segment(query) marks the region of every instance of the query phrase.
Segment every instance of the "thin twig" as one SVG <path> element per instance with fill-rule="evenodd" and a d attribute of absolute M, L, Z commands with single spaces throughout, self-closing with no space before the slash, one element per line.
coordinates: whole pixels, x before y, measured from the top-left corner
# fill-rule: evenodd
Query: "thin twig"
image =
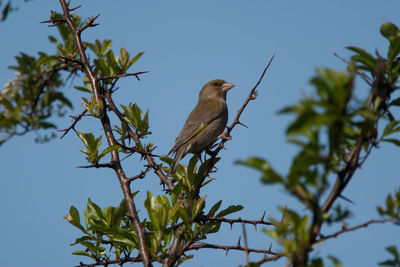
<path fill-rule="evenodd" d="M 111 161 L 111 163 L 104 163 L 102 164 L 98 163 L 90 165 L 84 166 L 79 166 L 76 168 L 110 168 L 114 169 L 114 165 Z"/>
<path fill-rule="evenodd" d="M 82 28 L 78 29 L 78 32 L 79 34 L 89 27 L 94 27 L 100 24 L 95 24 L 94 22 L 100 15 L 99 13 L 97 16 L 89 18 L 89 19 L 86 23 Z"/>
<path fill-rule="evenodd" d="M 128 178 L 128 181 L 131 182 L 137 179 L 143 179 L 147 173 L 150 169 L 150 167 L 148 167 L 143 171 L 142 171 L 138 174 L 130 178 Z"/>
<path fill-rule="evenodd" d="M 204 221 L 218 221 L 228 223 L 232 226 L 235 223 L 239 223 L 250 224 L 254 226 L 256 230 L 258 224 L 265 225 L 273 225 L 273 223 L 266 221 L 264 221 L 264 217 L 265 213 L 264 214 L 259 220 L 250 220 L 238 218 L 234 219 L 230 219 L 222 217 L 208 216 L 203 216 L 199 217 L 199 220 Z"/>
<path fill-rule="evenodd" d="M 75 126 L 80 119 L 87 113 L 87 109 L 83 110 L 78 116 L 71 116 L 74 120 L 74 121 L 68 128 L 60 130 L 58 131 L 64 131 L 64 132 L 60 138 L 61 140 L 71 129 L 75 129 Z"/>
<path fill-rule="evenodd" d="M 247 249 L 238 244 L 234 246 L 228 246 L 220 245 L 205 243 L 197 243 L 199 244 L 194 244 L 188 247 L 187 250 L 197 250 L 207 248 L 214 249 L 218 249 L 227 251 L 234 250 L 244 251 Z M 247 248 L 249 254 L 250 253 L 257 253 L 275 255 L 279 255 L 279 254 L 268 249 L 257 249 Z"/>
<path fill-rule="evenodd" d="M 174 187 L 173 182 L 165 176 L 160 167 L 160 166 L 155 163 L 153 157 L 150 155 L 146 155 L 146 159 L 148 163 L 148 167 L 149 165 L 154 171 L 159 178 L 161 182 L 167 186 L 169 191 L 172 191 Z M 114 102 L 109 92 L 106 92 L 106 97 L 108 101 L 110 109 L 116 114 L 118 118 L 122 121 L 124 120 L 123 114 L 119 111 Z M 137 144 L 141 145 L 141 142 L 137 134 L 134 133 L 130 127 L 127 127 L 128 133 L 130 137 L 134 140 L 135 144 Z"/>
<path fill-rule="evenodd" d="M 372 85 L 372 83 L 370 79 L 363 71 L 359 70 L 356 70 L 357 74 L 359 74 L 362 79 L 370 86 Z M 335 52 L 334 55 L 335 56 L 342 60 L 344 62 L 348 64 L 350 64 L 350 62 L 340 56 Z"/>
<path fill-rule="evenodd" d="M 132 262 L 142 262 L 142 260 L 141 256 L 136 256 L 138 257 L 126 257 L 121 259 L 109 260 L 97 261 L 96 263 L 90 264 L 85 264 L 81 262 L 79 263 L 81 264 L 74 267 L 88 267 L 103 266 L 107 266 L 113 264 L 117 264 L 121 265 L 125 263 Z"/>
<path fill-rule="evenodd" d="M 320 234 L 319 236 L 321 237 L 315 242 L 320 242 L 324 241 L 328 239 L 335 238 L 340 235 L 345 233 L 350 232 L 363 228 L 365 228 L 372 224 L 381 224 L 389 222 L 393 222 L 393 219 L 391 218 L 388 218 L 384 219 L 373 219 L 369 221 L 359 225 L 357 225 L 353 227 L 344 227 L 339 231 L 336 232 L 328 235 L 324 235 Z"/>
<path fill-rule="evenodd" d="M 243 237 L 245 246 L 245 250 L 246 266 L 249 267 L 250 267 L 249 257 L 249 253 L 247 239 L 247 235 L 245 227 L 245 225 L 246 224 L 242 223 L 242 229 Z"/>
<path fill-rule="evenodd" d="M 269 257 L 265 255 L 261 260 L 257 261 L 255 266 L 260 266 L 264 263 L 268 262 L 275 261 L 282 257 L 283 256 L 279 254 L 271 257 Z"/>

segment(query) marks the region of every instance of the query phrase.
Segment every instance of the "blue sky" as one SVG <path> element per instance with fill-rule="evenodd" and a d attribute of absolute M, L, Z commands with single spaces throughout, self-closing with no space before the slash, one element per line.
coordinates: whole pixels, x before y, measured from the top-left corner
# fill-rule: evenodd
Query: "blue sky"
<path fill-rule="evenodd" d="M 347 59 L 351 55 L 344 47 L 351 45 L 359 46 L 371 51 L 386 52 L 387 42 L 379 33 L 380 24 L 388 20 L 400 26 L 400 2 L 396 0 L 376 1 L 369 0 L 335 1 L 280 1 L 276 0 L 232 1 L 99 1 L 72 1 L 74 5 L 83 5 L 78 13 L 84 17 L 100 14 L 98 27 L 85 31 L 83 38 L 89 41 L 96 39 L 112 39 L 114 51 L 124 46 L 131 55 L 145 50 L 144 55 L 131 71 L 149 71 L 139 83 L 133 78 L 124 79 L 115 97 L 121 104 L 136 103 L 144 110 L 149 109 L 151 132 L 149 140 L 158 146 L 156 154 L 166 154 L 170 149 L 185 120 L 197 101 L 197 94 L 204 83 L 216 78 L 221 78 L 237 85 L 229 93 L 227 102 L 230 112 L 230 123 L 272 55 L 278 53 L 259 89 L 259 97 L 248 106 L 241 120 L 250 128 L 238 127 L 232 131 L 233 140 L 226 144 L 227 150 L 222 152 L 215 181 L 203 190 L 210 205 L 223 198 L 223 206 L 241 203 L 246 208 L 233 217 L 258 219 L 265 210 L 268 216 L 279 216 L 275 206 L 300 207 L 281 187 L 261 185 L 258 173 L 234 164 L 235 160 L 255 155 L 267 158 L 281 173 L 286 173 L 296 149 L 285 141 L 284 131 L 291 117 L 276 115 L 279 109 L 298 100 L 302 93 L 312 91 L 308 82 L 319 66 L 344 69 L 345 65 L 332 54 L 336 52 Z M 0 182 L 0 225 L 2 240 L 0 247 L 3 266 L 72 266 L 86 260 L 70 254 L 77 248 L 69 246 L 80 234 L 63 219 L 72 204 L 83 213 L 88 197 L 101 206 L 117 205 L 122 197 L 118 182 L 113 172 L 106 170 L 83 170 L 75 167 L 85 163 L 79 139 L 72 132 L 62 140 L 57 139 L 42 145 L 33 143 L 35 133 L 15 138 L 0 147 L 0 156 L 2 172 Z M 36 1 L 20 4 L 20 9 L 0 25 L 1 45 L 0 84 L 4 84 L 13 77 L 13 72 L 6 67 L 15 64 L 14 57 L 20 50 L 32 55 L 42 50 L 50 53 L 55 50 L 48 42 L 47 35 L 57 35 L 56 30 L 38 22 L 48 19 L 51 10 L 60 10 L 58 1 Z M 377 217 L 375 206 L 384 202 L 385 195 L 399 187 L 399 167 L 395 164 L 399 154 L 398 148 L 383 144 L 372 155 L 345 191 L 345 195 L 354 201 L 355 205 L 344 203 L 354 211 L 350 226 Z M 399 245 L 400 229 L 387 225 L 375 225 L 330 241 L 316 249 L 313 255 L 333 255 L 342 260 L 345 266 L 375 266 L 387 256 L 384 247 L 391 244 Z M 203 250 L 182 266 L 235 266 L 245 263 L 244 253 L 230 252 L 228 258 L 223 251 Z M 223 227 L 221 233 L 210 238 L 209 243 L 234 245 L 241 234 L 241 225 L 236 225 L 231 231 L 228 225 Z M 142 203 L 147 190 L 159 195 L 158 179 L 152 174 L 134 184 L 133 191 L 140 190 L 136 203 Z M 258 229 L 257 233 L 248 227 L 249 247 L 269 246 L 270 239 Z M 78 124 L 78 131 L 93 131 L 97 136 L 102 133 L 99 123 L 90 118 Z M 81 112 L 80 95 L 68 82 L 65 91 L 74 101 L 72 116 Z M 135 156 L 122 162 L 129 175 L 135 175 L 143 162 L 138 164 Z M 71 118 L 56 120 L 61 130 L 71 123 Z M 362 82 L 358 82 L 360 99 L 366 91 Z M 279 261 L 264 266 L 282 266 L 285 262 Z M 257 260 L 260 256 L 251 255 L 251 260 Z"/>

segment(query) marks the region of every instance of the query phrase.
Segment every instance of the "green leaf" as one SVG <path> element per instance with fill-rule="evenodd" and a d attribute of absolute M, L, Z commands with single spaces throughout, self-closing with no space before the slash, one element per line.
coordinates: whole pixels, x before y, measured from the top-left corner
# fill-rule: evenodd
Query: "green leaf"
<path fill-rule="evenodd" d="M 139 53 L 134 57 L 130 60 L 127 66 L 127 69 L 139 59 L 144 53 L 145 52 L 141 52 Z"/>
<path fill-rule="evenodd" d="M 218 232 L 220 228 L 221 224 L 221 222 L 219 222 L 211 221 L 206 224 L 202 230 L 202 232 L 206 234 L 210 234 Z"/>
<path fill-rule="evenodd" d="M 100 153 L 99 158 L 101 158 L 105 156 L 107 154 L 113 151 L 122 151 L 123 149 L 118 145 L 113 145 L 111 146 L 110 146 L 103 150 L 101 154 Z"/>
<path fill-rule="evenodd" d="M 113 232 L 109 234 L 110 239 L 112 243 L 115 243 L 116 242 L 123 245 L 127 246 L 131 249 L 136 249 L 138 248 L 138 244 L 137 239 L 136 237 L 129 234 L 130 233 L 119 231 L 121 232 Z"/>
<path fill-rule="evenodd" d="M 182 182 L 177 183 L 171 193 L 171 201 L 174 206 L 177 201 L 178 201 L 179 197 L 183 190 L 183 186 Z"/>
<path fill-rule="evenodd" d="M 382 141 L 391 143 L 395 145 L 400 147 L 400 140 L 396 139 L 386 138 L 382 140 Z"/>
<path fill-rule="evenodd" d="M 79 86 L 74 86 L 74 88 L 80 91 L 84 92 L 91 93 L 91 90 L 85 87 Z"/>
<path fill-rule="evenodd" d="M 95 58 L 94 63 L 98 71 L 101 76 L 109 76 L 114 74 L 112 72 L 105 60 L 100 58 L 101 59 L 96 59 Z"/>
<path fill-rule="evenodd" d="M 72 254 L 75 255 L 88 256 L 86 257 L 94 258 L 92 255 L 87 252 L 82 250 L 75 250 L 77 251 L 73 251 Z"/>
<path fill-rule="evenodd" d="M 184 202 L 183 200 L 180 200 L 176 202 L 168 211 L 168 221 L 170 221 L 174 218 L 180 207 Z"/>
<path fill-rule="evenodd" d="M 69 212 L 69 214 L 64 218 L 67 220 L 74 226 L 80 229 L 81 231 L 86 232 L 82 225 L 80 223 L 80 218 L 78 210 L 73 206 L 71 206 Z"/>
<path fill-rule="evenodd" d="M 393 258 L 390 260 L 386 260 L 379 263 L 377 263 L 381 266 L 391 266 L 396 267 L 400 265 L 400 256 L 398 251 L 396 247 L 394 246 L 388 246 L 390 247 L 386 247 L 386 251 L 390 253 Z"/>
<path fill-rule="evenodd" d="M 243 206 L 239 205 L 232 205 L 227 208 L 223 210 L 216 215 L 216 217 L 223 217 L 230 214 L 234 213 L 243 209 Z"/>
<path fill-rule="evenodd" d="M 117 63 L 117 61 L 112 50 L 109 50 L 106 54 L 107 63 L 109 67 L 110 67 L 112 71 L 109 75 L 115 75 L 120 73 L 120 69 Z"/>
<path fill-rule="evenodd" d="M 121 48 L 120 51 L 120 60 L 119 62 L 122 69 L 126 69 L 126 65 L 127 65 L 129 59 L 129 55 L 126 49 L 125 48 Z"/>
<path fill-rule="evenodd" d="M 51 128 L 55 128 L 57 127 L 53 124 L 48 122 L 39 122 L 38 125 L 40 128 L 47 129 Z"/>
<path fill-rule="evenodd" d="M 210 210 L 208 214 L 208 216 L 212 217 L 213 215 L 214 217 L 215 212 L 219 209 L 222 203 L 222 200 L 219 201 L 215 204 L 213 206 Z"/>
<path fill-rule="evenodd" d="M 400 127 L 395 127 L 398 126 L 400 123 L 400 121 L 398 121 L 394 120 L 396 121 L 391 121 L 386 125 L 381 138 L 382 139 L 386 136 L 396 132 L 398 132 L 400 131 Z"/>
<path fill-rule="evenodd" d="M 246 161 L 238 160 L 235 163 L 253 168 L 262 172 L 262 179 L 261 177 L 262 182 L 267 183 L 279 183 L 283 181 L 283 180 L 282 176 L 277 173 L 270 165 L 268 162 L 261 158 L 255 157 L 249 157 Z"/>
<path fill-rule="evenodd" d="M 158 203 L 157 199 L 152 193 L 148 191 L 147 193 L 147 197 L 144 203 L 144 205 L 147 211 L 151 222 L 152 222 L 152 226 L 156 229 L 153 230 L 159 230 L 161 225 L 161 218 L 158 212 L 160 209 L 158 206 L 159 203 Z"/>
<path fill-rule="evenodd" d="M 386 22 L 382 24 L 380 30 L 382 35 L 388 39 L 391 40 L 396 37 L 400 35 L 400 32 L 397 26 L 394 24 L 390 22 Z"/>
<path fill-rule="evenodd" d="M 331 255 L 327 257 L 329 258 L 328 259 L 332 262 L 332 265 L 333 263 L 335 267 L 343 267 L 343 264 L 335 257 Z"/>
<path fill-rule="evenodd" d="M 103 215 L 102 211 L 99 206 L 92 202 L 90 198 L 89 198 L 87 203 L 88 217 L 91 218 L 95 219 L 97 221 L 101 221 L 99 220 L 103 219 Z"/>
<path fill-rule="evenodd" d="M 360 62 L 367 66 L 368 67 L 367 69 L 372 71 L 373 70 L 376 68 L 377 63 L 377 59 L 363 49 L 357 47 L 351 46 L 350 46 L 346 48 L 348 49 L 358 54 L 359 55 L 352 56 L 352 59 L 358 62 Z"/>
<path fill-rule="evenodd" d="M 205 198 L 207 198 L 204 196 L 199 199 L 195 200 L 194 200 L 192 212 L 192 216 L 195 217 L 200 214 L 201 214 L 204 207 Z"/>

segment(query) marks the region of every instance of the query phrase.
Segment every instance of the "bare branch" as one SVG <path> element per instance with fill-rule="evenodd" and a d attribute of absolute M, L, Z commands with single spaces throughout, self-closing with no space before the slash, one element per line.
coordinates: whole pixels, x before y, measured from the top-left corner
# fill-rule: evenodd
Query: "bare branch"
<path fill-rule="evenodd" d="M 384 219 L 373 219 L 365 223 L 352 227 L 348 227 L 344 226 L 341 230 L 331 234 L 327 235 L 321 235 L 323 234 L 318 235 L 321 237 L 315 242 L 320 242 L 324 241 L 328 239 L 335 238 L 344 233 L 350 232 L 363 228 L 365 228 L 372 224 L 383 224 L 389 222 L 393 222 L 393 219 L 391 218 L 388 218 Z"/>
<path fill-rule="evenodd" d="M 113 264 L 119 264 L 121 267 L 124 263 L 133 262 L 142 262 L 142 260 L 141 256 L 136 256 L 138 257 L 126 257 L 121 259 L 111 260 L 107 260 L 97 261 L 96 263 L 90 264 L 85 264 L 81 262 L 79 263 L 81 264 L 74 267 L 88 267 L 103 266 L 107 266 Z"/>
<path fill-rule="evenodd" d="M 61 139 L 72 129 L 76 130 L 74 129 L 76 128 L 74 128 L 78 121 L 87 113 L 87 109 L 83 110 L 78 116 L 71 116 L 74 120 L 74 121 L 68 128 L 60 130 L 58 131 L 64 131 L 64 132 L 60 138 Z"/>
<path fill-rule="evenodd" d="M 256 266 L 259 266 L 263 264 L 263 263 L 275 261 L 282 257 L 284 255 L 277 254 L 279 255 L 277 255 L 270 257 L 269 257 L 265 255 L 264 256 L 262 259 L 256 262 Z"/>
<path fill-rule="evenodd" d="M 97 16 L 89 18 L 89 19 L 83 27 L 78 30 L 78 32 L 79 34 L 89 27 L 94 27 L 100 24 L 95 24 L 94 22 L 100 15 L 99 13 Z"/>
<path fill-rule="evenodd" d="M 148 167 L 143 171 L 142 171 L 137 175 L 127 179 L 129 180 L 127 181 L 131 182 L 137 179 L 141 179 L 144 178 L 147 173 L 150 169 L 150 167 Z"/>
<path fill-rule="evenodd" d="M 239 218 L 235 219 L 228 219 L 223 217 L 207 216 L 202 216 L 198 219 L 204 222 L 207 221 L 218 221 L 228 223 L 232 226 L 235 223 L 239 223 L 250 224 L 254 226 L 256 228 L 258 224 L 265 225 L 273 225 L 273 223 L 266 221 L 263 220 L 264 216 L 262 216 L 262 218 L 258 220 L 248 220 Z"/>
<path fill-rule="evenodd" d="M 102 164 L 98 163 L 96 164 L 95 164 L 84 166 L 79 166 L 76 168 L 110 168 L 114 169 L 114 164 L 112 163 L 106 163 Z"/>
<path fill-rule="evenodd" d="M 242 229 L 243 237 L 245 246 L 245 250 L 246 266 L 249 267 L 250 267 L 249 257 L 249 253 L 247 239 L 247 235 L 245 227 L 245 225 L 246 224 L 242 223 Z"/>
<path fill-rule="evenodd" d="M 228 246 L 212 244 L 204 243 L 197 243 L 199 244 L 194 244 L 189 246 L 186 250 L 197 250 L 206 248 L 213 249 L 218 249 L 227 251 L 234 250 L 244 251 L 247 249 L 238 244 L 234 246 Z M 249 254 L 250 253 L 257 253 L 273 255 L 281 255 L 268 249 L 267 250 L 263 249 L 257 249 L 247 248 Z"/>
<path fill-rule="evenodd" d="M 361 70 L 357 70 L 357 74 L 359 74 L 362 79 L 370 86 L 372 85 L 372 83 L 369 77 L 362 71 Z M 348 64 L 350 64 L 350 62 L 340 56 L 335 52 L 334 55 L 335 56 L 342 60 L 344 62 Z"/>

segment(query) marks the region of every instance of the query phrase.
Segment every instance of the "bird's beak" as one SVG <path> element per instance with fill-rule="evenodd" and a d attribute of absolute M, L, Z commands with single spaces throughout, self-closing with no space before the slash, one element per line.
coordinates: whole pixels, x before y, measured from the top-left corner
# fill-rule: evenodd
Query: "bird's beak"
<path fill-rule="evenodd" d="M 223 92 L 226 92 L 233 88 L 235 85 L 227 82 L 226 82 L 222 85 L 221 89 L 222 87 Z"/>

